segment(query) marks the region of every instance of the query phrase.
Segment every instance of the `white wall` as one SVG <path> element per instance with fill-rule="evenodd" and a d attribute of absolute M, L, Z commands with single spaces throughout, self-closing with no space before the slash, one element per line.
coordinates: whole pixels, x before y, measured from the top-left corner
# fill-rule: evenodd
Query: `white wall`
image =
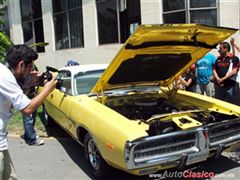
<path fill-rule="evenodd" d="M 162 0 L 141 0 L 141 5 L 140 3 L 141 9 L 141 18 L 142 24 L 159 24 L 163 22 L 162 19 Z"/>
<path fill-rule="evenodd" d="M 240 11 L 239 13 L 240 7 L 240 1 L 238 0 L 219 0 L 219 4 L 220 18 L 220 26 L 226 27 L 230 27 L 239 29 L 240 27 Z"/>
<path fill-rule="evenodd" d="M 122 45 L 116 44 L 110 44 L 112 45 L 108 45 L 90 48 L 80 48 L 64 50 L 60 50 L 55 52 L 49 53 L 39 53 L 39 57 L 36 63 L 40 70 L 44 70 L 46 66 L 52 66 L 58 68 L 65 66 L 67 62 L 67 60 L 73 59 L 80 63 L 80 64 L 109 63 L 117 53 Z"/>
<path fill-rule="evenodd" d="M 23 33 L 21 25 L 21 15 L 20 6 L 20 2 L 19 0 L 16 0 L 12 1 L 8 1 L 8 5 L 9 17 L 10 30 L 11 38 L 14 44 L 20 44 L 24 42 L 23 37 Z M 13 12 L 15 13 L 10 13 Z"/>

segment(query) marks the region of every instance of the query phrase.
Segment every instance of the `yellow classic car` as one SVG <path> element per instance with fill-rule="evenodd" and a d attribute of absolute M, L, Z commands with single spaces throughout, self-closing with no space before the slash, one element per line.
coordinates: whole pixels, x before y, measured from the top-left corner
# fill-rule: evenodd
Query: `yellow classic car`
<path fill-rule="evenodd" d="M 209 97 L 177 89 L 175 82 L 176 78 L 213 48 L 236 32 L 236 29 L 214 27 L 196 24 L 165 24 L 163 25 L 142 25 L 130 36 L 114 59 L 109 65 L 103 64 L 73 66 L 60 69 L 57 77 L 62 83 L 60 88 L 53 91 L 44 102 L 44 112 L 46 117 L 55 121 L 77 141 L 84 146 L 85 156 L 92 173 L 97 178 L 108 176 L 112 167 L 113 167 L 135 175 L 143 175 L 174 167 L 183 168 L 188 165 L 206 160 L 210 157 L 217 157 L 225 150 L 233 146 L 237 146 L 240 141 L 240 107 L 232 104 Z"/>

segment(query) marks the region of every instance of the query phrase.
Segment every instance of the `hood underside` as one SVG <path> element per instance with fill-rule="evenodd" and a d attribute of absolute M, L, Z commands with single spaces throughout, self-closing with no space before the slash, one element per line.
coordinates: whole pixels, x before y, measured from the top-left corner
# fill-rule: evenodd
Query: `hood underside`
<path fill-rule="evenodd" d="M 166 24 L 162 25 L 140 25 L 135 32 L 130 36 L 97 83 L 91 92 L 97 93 L 101 91 L 113 89 L 125 86 L 131 86 L 143 84 L 158 84 L 162 86 L 168 86 L 174 79 L 180 75 L 195 62 L 201 58 L 208 52 L 237 31 L 236 29 L 225 28 L 194 24 Z"/>

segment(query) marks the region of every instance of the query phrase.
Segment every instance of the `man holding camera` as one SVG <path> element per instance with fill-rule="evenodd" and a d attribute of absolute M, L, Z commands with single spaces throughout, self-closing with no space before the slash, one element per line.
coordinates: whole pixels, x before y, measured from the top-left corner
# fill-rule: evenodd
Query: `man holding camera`
<path fill-rule="evenodd" d="M 44 141 L 39 139 L 34 128 L 34 127 L 36 120 L 37 115 L 37 111 L 36 109 L 33 113 L 27 116 L 27 115 L 22 114 L 23 120 L 24 132 L 25 133 L 21 135 L 21 139 L 22 137 L 28 145 L 34 145 L 39 146 L 44 144 Z M 18 83 L 22 89 L 24 93 L 25 94 L 26 94 L 29 99 L 31 99 L 36 96 L 37 92 L 37 89 L 34 84 L 34 80 L 31 75 L 28 75 L 24 80 L 23 78 L 20 82 L 18 79 Z M 41 86 L 45 85 L 44 84 L 44 73 L 42 73 L 42 76 L 38 82 L 41 82 Z M 32 73 L 34 73 L 34 71 L 38 72 L 38 70 L 36 66 L 34 64 Z M 29 88 L 30 87 L 32 88 Z"/>
<path fill-rule="evenodd" d="M 37 72 L 32 72 L 34 61 L 38 58 L 38 54 L 34 50 L 29 47 L 25 45 L 13 45 L 8 51 L 6 55 L 6 66 L 0 63 L 0 73 L 1 71 L 0 80 L 0 102 L 1 100 L 0 109 L 0 179 L 16 179 L 13 166 L 12 166 L 8 151 L 7 132 L 7 125 L 10 118 L 12 114 L 10 109 L 14 108 L 20 111 L 25 115 L 29 115 L 35 111 L 43 102 L 50 92 L 55 88 L 57 81 L 53 78 L 49 81 L 44 84 L 44 89 L 37 95 L 34 98 L 30 99 L 26 96 L 17 81 L 25 78 L 30 74 L 33 80 L 32 85 L 38 81 L 39 77 L 41 77 L 41 73 Z M 9 166 L 11 168 L 5 168 Z"/>

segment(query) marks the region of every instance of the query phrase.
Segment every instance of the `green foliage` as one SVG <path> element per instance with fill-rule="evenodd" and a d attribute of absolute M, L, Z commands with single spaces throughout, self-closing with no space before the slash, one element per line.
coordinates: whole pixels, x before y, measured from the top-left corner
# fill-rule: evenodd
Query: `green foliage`
<path fill-rule="evenodd" d="M 2 32 L 0 30 L 0 62 L 3 62 L 5 57 L 5 53 L 6 51 L 12 44 L 11 40 Z"/>
<path fill-rule="evenodd" d="M 6 50 L 12 45 L 12 43 L 8 36 L 6 36 L 4 32 L 0 31 L 0 62 L 3 62 L 4 60 Z M 1 6 L 5 0 L 0 0 L 0 8 Z M 0 9 L 0 16 L 4 15 L 3 14 Z M 1 18 L 0 23 L 1 25 L 3 22 Z"/>
<path fill-rule="evenodd" d="M 0 11 L 0 16 L 3 16 L 4 14 L 4 13 Z M 1 20 L 3 23 L 2 19 Z"/>

